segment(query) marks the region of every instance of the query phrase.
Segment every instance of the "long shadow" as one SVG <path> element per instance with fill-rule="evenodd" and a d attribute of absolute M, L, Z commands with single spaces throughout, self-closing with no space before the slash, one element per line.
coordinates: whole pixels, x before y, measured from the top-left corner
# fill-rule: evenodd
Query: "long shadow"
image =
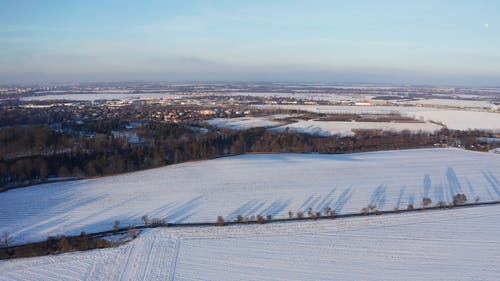
<path fill-rule="evenodd" d="M 308 207 L 309 202 L 315 198 L 315 197 L 314 193 L 313 195 L 309 196 L 303 203 L 300 207 L 300 209 L 304 209 L 307 205 Z"/>
<path fill-rule="evenodd" d="M 334 206 L 334 209 L 337 214 L 340 214 L 342 210 L 345 205 L 350 199 L 352 195 L 352 187 L 349 187 L 341 193 Z"/>
<path fill-rule="evenodd" d="M 155 209 L 147 214 L 149 218 L 156 218 L 162 216 L 162 214 L 166 213 L 166 211 L 174 205 L 174 202 L 170 202 Z"/>
<path fill-rule="evenodd" d="M 114 204 L 110 205 L 103 209 L 94 212 L 82 217 L 75 221 L 71 221 L 71 224 L 76 225 L 78 225 L 87 221 L 93 217 L 98 213 L 101 215 L 109 212 L 113 212 L 116 208 L 122 205 L 126 205 L 129 202 L 131 202 L 135 200 L 135 198 L 129 198 L 123 201 L 117 202 Z M 126 219 L 123 214 L 115 218 L 116 220 L 123 221 Z"/>
<path fill-rule="evenodd" d="M 397 208 L 400 208 L 401 202 L 407 187 L 405 186 L 404 186 L 400 188 L 400 190 L 397 202 Z"/>
<path fill-rule="evenodd" d="M 166 216 L 165 219 L 167 222 L 180 223 L 184 221 L 188 215 L 192 215 L 201 204 L 201 200 L 202 196 L 198 196 L 198 197 L 192 199 L 178 206 L 172 207 L 175 211 L 172 213 Z"/>
<path fill-rule="evenodd" d="M 413 205 L 414 207 L 415 203 L 415 196 L 413 193 L 409 195 L 408 199 L 408 203 L 409 205 Z"/>
<path fill-rule="evenodd" d="M 429 174 L 425 174 L 424 179 L 424 197 L 429 197 L 429 193 L 431 188 L 431 180 Z"/>
<path fill-rule="evenodd" d="M 256 204 L 253 208 L 248 210 L 249 211 L 245 213 L 244 216 L 249 216 L 256 215 L 260 213 L 259 210 L 264 206 L 266 202 L 264 201 L 265 202 L 260 202 Z"/>
<path fill-rule="evenodd" d="M 267 208 L 260 213 L 263 215 L 270 215 L 275 216 L 279 214 L 284 210 L 287 208 L 291 201 L 291 200 L 284 201 L 280 200 L 276 200 Z"/>
<path fill-rule="evenodd" d="M 446 174 L 450 195 L 451 198 L 457 194 L 462 193 L 462 188 L 459 181 L 457 176 L 453 168 L 449 167 L 448 168 Z"/>
<path fill-rule="evenodd" d="M 466 178 L 466 182 L 469 190 L 470 195 L 472 198 L 476 198 L 476 196 L 477 196 L 473 187 L 471 183 L 468 179 L 469 178 Z"/>
<path fill-rule="evenodd" d="M 335 192 L 337 188 L 333 188 L 323 199 L 316 207 L 316 210 L 321 211 L 325 210 L 326 208 L 330 206 L 333 201 L 333 195 Z"/>
<path fill-rule="evenodd" d="M 482 173 L 485 178 L 491 186 L 493 190 L 497 195 L 498 196 L 500 196 L 500 191 L 499 186 L 500 188 L 500 183 L 493 174 L 489 171 L 482 171 Z"/>
<path fill-rule="evenodd" d="M 239 215 L 244 215 L 257 204 L 260 202 L 257 200 L 250 200 L 242 205 L 228 215 L 227 218 L 229 220 L 233 220 Z"/>
<path fill-rule="evenodd" d="M 444 188 L 442 184 L 437 184 L 439 185 L 435 185 L 434 196 L 435 200 L 437 200 L 437 202 L 444 202 L 446 201 L 444 192 Z"/>
<path fill-rule="evenodd" d="M 319 201 L 321 200 L 321 196 L 320 195 L 316 196 L 313 200 L 312 199 L 306 207 L 305 205 L 305 209 L 309 209 L 310 208 L 314 209 L 314 208 L 318 202 Z"/>
<path fill-rule="evenodd" d="M 324 154 L 313 153 L 309 154 L 258 154 L 254 155 L 250 154 L 238 156 L 236 157 L 258 157 L 258 159 L 266 159 L 280 161 L 280 163 L 285 162 L 295 162 L 306 158 L 317 159 L 323 159 L 335 161 L 364 161 L 357 158 L 356 159 L 356 155 L 350 154 Z"/>
<path fill-rule="evenodd" d="M 386 192 L 387 186 L 385 185 L 379 185 L 372 194 L 370 202 L 370 205 L 372 205 L 376 206 L 381 209 L 384 207 L 386 199 Z"/>

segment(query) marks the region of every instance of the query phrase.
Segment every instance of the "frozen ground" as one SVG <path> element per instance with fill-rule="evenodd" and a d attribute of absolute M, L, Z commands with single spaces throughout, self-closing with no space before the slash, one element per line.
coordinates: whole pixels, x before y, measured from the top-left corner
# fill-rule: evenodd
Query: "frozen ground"
<path fill-rule="evenodd" d="M 296 212 L 312 208 L 318 212 L 329 206 L 339 213 L 359 212 L 362 208 L 372 203 L 382 210 L 391 210 L 395 207 L 406 208 L 409 203 L 420 207 L 423 196 L 430 197 L 434 204 L 440 201 L 452 201 L 452 196 L 459 192 L 464 193 L 473 201 L 478 195 L 481 201 L 500 200 L 500 155 L 452 149 L 417 149 L 410 150 L 334 155 L 302 154 L 274 154 L 246 155 L 173 165 L 161 168 L 115 176 L 68 182 L 53 183 L 12 190 L 0 194 L 0 233 L 7 230 L 14 238 L 14 243 L 42 240 L 51 235 L 66 234 L 78 234 L 82 231 L 91 232 L 111 229 L 115 220 L 119 220 L 122 226 L 141 224 L 141 217 L 146 214 L 151 218 L 161 218 L 169 222 L 213 222 L 220 214 L 227 220 L 234 220 L 237 215 L 250 216 L 260 214 L 286 218 L 289 210 Z"/>
<path fill-rule="evenodd" d="M 414 123 L 388 122 L 352 122 L 330 121 L 300 120 L 298 122 L 277 127 L 271 130 L 284 131 L 287 127 L 292 131 L 314 135 L 323 136 L 340 135 L 344 136 L 353 135 L 355 130 L 380 130 L 388 132 L 400 132 L 406 130 L 415 133 L 421 132 L 432 133 L 442 129 L 442 126 L 430 122 Z"/>
<path fill-rule="evenodd" d="M 496 105 L 488 101 L 480 100 L 472 100 L 450 99 L 422 99 L 420 100 L 412 101 L 404 102 L 404 103 L 417 105 L 416 104 L 427 106 L 431 106 L 435 105 L 446 106 L 458 107 L 471 108 L 477 107 L 484 108 L 489 108 L 496 107 Z"/>
<path fill-rule="evenodd" d="M 115 248 L 34 258 L 0 261 L 0 281 L 30 280 L 500 280 L 500 207 L 494 206 L 445 210 L 361 218 L 244 226 L 183 229 L 158 229 L 146 231 L 131 243 Z"/>
<path fill-rule="evenodd" d="M 292 105 L 260 105 L 261 108 L 281 108 L 302 110 L 320 113 L 364 114 L 378 114 L 401 113 L 402 115 L 424 120 L 442 123 L 450 129 L 462 130 L 475 129 L 489 130 L 496 131 L 500 131 L 500 113 L 466 110 L 459 110 L 432 108 L 409 106 L 411 107 L 395 106 L 318 106 L 300 105 L 296 106 Z"/>
<path fill-rule="evenodd" d="M 244 130 L 252 128 L 261 127 L 269 128 L 279 126 L 287 123 L 278 119 L 281 118 L 285 118 L 288 116 L 278 117 L 275 115 L 268 115 L 270 116 L 254 117 L 250 117 L 228 118 L 215 118 L 210 120 L 204 121 L 208 124 L 212 126 L 232 129 L 237 130 Z"/>
<path fill-rule="evenodd" d="M 55 94 L 51 94 L 39 96 L 32 96 L 21 98 L 21 100 L 26 101 L 34 101 L 57 100 L 87 101 L 106 100 L 131 100 L 135 99 L 156 98 L 178 98 L 183 95 L 176 95 L 168 93 L 143 93 L 121 92 L 101 92 L 99 93 L 75 93 Z"/>
<path fill-rule="evenodd" d="M 207 124 L 221 128 L 227 128 L 235 130 L 245 130 L 258 127 L 264 127 L 276 131 L 283 131 L 287 128 L 293 131 L 321 136 L 342 135 L 354 135 L 354 130 L 381 130 L 389 132 L 401 132 L 405 130 L 416 133 L 421 132 L 432 133 L 442 129 L 441 125 L 428 122 L 353 122 L 331 121 L 306 120 L 286 121 L 281 119 L 295 116 L 293 115 L 268 115 L 270 116 L 230 118 L 216 118 L 205 121 Z"/>

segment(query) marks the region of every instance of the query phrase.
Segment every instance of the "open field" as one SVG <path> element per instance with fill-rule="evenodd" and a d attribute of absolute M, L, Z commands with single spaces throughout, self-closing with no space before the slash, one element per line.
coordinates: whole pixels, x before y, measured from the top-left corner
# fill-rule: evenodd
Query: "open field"
<path fill-rule="evenodd" d="M 446 210 L 360 218 L 244 226 L 179 229 L 162 228 L 147 231 L 129 244 L 114 248 L 34 258 L 0 261 L 0 280 L 211 280 L 414 280 L 496 280 L 500 279 L 499 257 L 500 247 L 500 207 L 494 206 Z"/>
<path fill-rule="evenodd" d="M 287 128 L 291 131 L 313 135 L 322 136 L 330 136 L 334 135 L 341 136 L 347 136 L 354 135 L 356 130 L 380 130 L 386 132 L 399 132 L 406 131 L 414 133 L 433 133 L 442 129 L 442 126 L 428 122 L 358 122 L 336 121 L 301 120 L 295 123 L 284 125 L 278 127 L 272 128 L 272 130 L 283 131 Z"/>
<path fill-rule="evenodd" d="M 432 121 L 441 123 L 447 126 L 449 129 L 462 130 L 476 129 L 500 132 L 500 113 L 487 112 L 483 111 L 460 110 L 420 107 L 411 106 L 407 107 L 399 106 L 338 106 L 300 105 L 296 106 L 292 105 L 261 105 L 260 108 L 277 108 L 301 110 L 319 113 L 342 114 L 383 114 L 398 113 L 402 115 L 426 121 Z"/>
<path fill-rule="evenodd" d="M 70 93 L 52 94 L 24 97 L 20 99 L 23 101 L 40 101 L 57 100 L 80 101 L 112 100 L 122 100 L 124 101 L 137 99 L 158 98 L 178 98 L 182 96 L 168 93 L 143 93 L 121 92 L 98 92 L 96 93 Z"/>
<path fill-rule="evenodd" d="M 115 176 L 77 181 L 53 183 L 8 191 L 0 195 L 0 232 L 7 231 L 14 237 L 14 243 L 42 240 L 51 235 L 70 234 L 77 235 L 82 231 L 91 232 L 111 229 L 115 220 L 119 220 L 122 226 L 142 224 L 141 217 L 160 218 L 170 222 L 214 222 L 219 214 L 227 220 L 234 220 L 237 215 L 249 216 L 261 214 L 276 217 L 288 217 L 288 212 L 307 211 L 308 207 L 318 212 L 329 206 L 338 213 L 360 212 L 363 207 L 372 204 L 380 210 L 392 210 L 396 207 L 405 208 L 410 204 L 421 206 L 423 196 L 431 198 L 434 205 L 440 201 L 451 202 L 454 194 L 463 193 L 471 200 L 490 201 L 500 199 L 500 155 L 467 151 L 456 149 L 417 149 L 413 150 L 391 151 L 338 155 L 298 154 L 276 154 L 246 155 L 173 165 L 161 168 Z"/>
<path fill-rule="evenodd" d="M 289 130 L 318 136 L 330 136 L 334 135 L 347 136 L 354 135 L 355 130 L 381 130 L 387 132 L 398 132 L 407 131 L 415 133 L 421 132 L 428 133 L 433 133 L 443 128 L 440 125 L 428 122 L 379 122 L 329 121 L 307 120 L 283 120 L 284 117 L 279 118 L 275 115 L 268 115 L 270 116 L 252 117 L 228 118 L 216 118 L 205 121 L 208 124 L 216 127 L 233 129 L 234 130 L 246 130 L 251 128 L 262 127 L 268 128 L 274 131 L 285 131 L 287 127 Z"/>

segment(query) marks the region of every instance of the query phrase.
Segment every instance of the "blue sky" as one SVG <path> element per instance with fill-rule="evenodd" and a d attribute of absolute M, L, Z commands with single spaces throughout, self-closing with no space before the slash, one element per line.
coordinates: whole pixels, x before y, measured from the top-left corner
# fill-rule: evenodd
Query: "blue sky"
<path fill-rule="evenodd" d="M 57 1 L 0 0 L 0 82 L 140 80 L 187 81 L 230 80 L 407 83 L 500 86 L 500 1 L 445 1 L 383 1 L 186 1 Z"/>

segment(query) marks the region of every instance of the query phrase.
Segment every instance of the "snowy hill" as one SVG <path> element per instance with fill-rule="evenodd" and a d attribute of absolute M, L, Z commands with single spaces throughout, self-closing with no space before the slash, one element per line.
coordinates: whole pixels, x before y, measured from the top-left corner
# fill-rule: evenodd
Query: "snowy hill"
<path fill-rule="evenodd" d="M 276 217 L 288 217 L 288 212 L 306 211 L 309 207 L 318 212 L 329 206 L 338 213 L 360 212 L 361 208 L 371 204 L 382 210 L 392 210 L 396 207 L 406 208 L 408 204 L 422 206 L 422 197 L 431 197 L 434 206 L 439 201 L 451 202 L 456 193 L 464 193 L 471 200 L 491 201 L 500 199 L 500 155 L 451 149 L 419 149 L 410 150 L 334 155 L 302 154 L 277 154 L 245 155 L 206 161 L 193 162 L 122 175 L 70 182 L 54 183 L 13 190 L 0 194 L 0 232 L 6 231 L 13 235 L 14 243 L 43 240 L 50 235 L 73 234 L 111 229 L 114 221 L 119 220 L 122 226 L 142 224 L 141 217 L 160 218 L 170 222 L 214 222 L 219 214 L 227 220 L 234 220 L 237 215 L 249 216 L 261 214 Z"/>
<path fill-rule="evenodd" d="M 408 213 L 395 215 L 363 217 L 359 218 L 244 226 L 180 229 L 166 228 L 149 230 L 130 243 L 116 248 L 70 253 L 62 255 L 0 261 L 0 281 L 28 280 L 500 280 L 500 235 L 500 209 L 496 206 L 482 207 Z"/>

